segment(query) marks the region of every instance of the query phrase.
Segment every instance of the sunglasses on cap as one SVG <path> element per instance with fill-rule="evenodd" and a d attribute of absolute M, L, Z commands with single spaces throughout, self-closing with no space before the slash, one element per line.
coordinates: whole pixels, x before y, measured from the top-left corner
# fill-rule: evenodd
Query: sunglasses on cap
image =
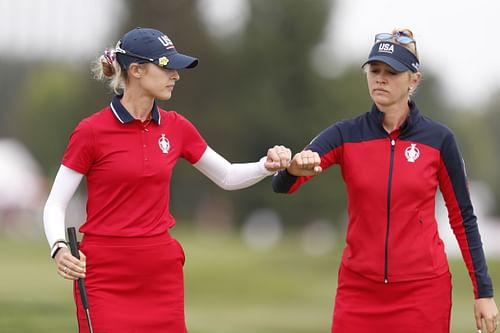
<path fill-rule="evenodd" d="M 142 56 L 125 50 L 121 48 L 121 40 L 118 44 L 117 46 L 116 44 L 115 51 L 116 53 L 120 53 L 131 57 L 143 60 L 150 62 L 154 62 L 154 59 Z"/>
<path fill-rule="evenodd" d="M 405 33 L 400 31 L 399 31 L 395 33 L 379 33 L 375 35 L 375 43 L 377 43 L 383 41 L 388 41 L 393 42 L 395 41 L 401 44 L 406 44 L 415 43 L 416 41 Z"/>

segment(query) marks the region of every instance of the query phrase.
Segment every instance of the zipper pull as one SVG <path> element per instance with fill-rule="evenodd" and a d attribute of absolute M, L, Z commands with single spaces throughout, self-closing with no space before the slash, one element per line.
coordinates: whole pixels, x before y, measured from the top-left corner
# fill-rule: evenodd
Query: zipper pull
<path fill-rule="evenodd" d="M 384 283 L 387 284 L 388 283 L 388 279 L 384 279 Z"/>
<path fill-rule="evenodd" d="M 396 143 L 394 139 L 392 139 L 391 142 L 391 146 L 395 146 L 395 142 Z"/>

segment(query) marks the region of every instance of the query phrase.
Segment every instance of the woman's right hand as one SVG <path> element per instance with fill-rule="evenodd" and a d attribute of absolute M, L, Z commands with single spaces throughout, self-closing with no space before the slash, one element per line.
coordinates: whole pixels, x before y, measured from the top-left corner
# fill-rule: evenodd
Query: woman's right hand
<path fill-rule="evenodd" d="M 290 162 L 291 156 L 291 150 L 281 145 L 276 145 L 272 148 L 268 149 L 266 162 L 265 163 L 265 167 L 268 171 L 272 171 L 272 172 L 286 169 Z"/>
<path fill-rule="evenodd" d="M 323 171 L 320 165 L 321 161 L 319 154 L 310 150 L 305 150 L 296 154 L 295 154 L 288 167 L 287 168 L 288 173 L 294 176 L 314 176 L 319 174 Z"/>
<path fill-rule="evenodd" d="M 86 258 L 84 254 L 79 250 L 80 260 L 73 256 L 68 248 L 61 248 L 57 253 L 54 259 L 56 263 L 57 267 L 57 273 L 65 279 L 72 280 L 76 280 L 79 278 L 85 278 L 86 266 Z"/>

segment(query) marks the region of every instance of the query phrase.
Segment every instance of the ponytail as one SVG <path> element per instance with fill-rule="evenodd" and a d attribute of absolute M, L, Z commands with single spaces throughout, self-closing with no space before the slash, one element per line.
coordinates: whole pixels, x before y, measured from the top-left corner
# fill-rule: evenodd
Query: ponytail
<path fill-rule="evenodd" d="M 102 55 L 92 62 L 91 67 L 91 72 L 96 80 L 103 81 L 107 82 L 108 86 L 114 93 L 118 95 L 122 94 L 124 89 L 127 76 L 126 72 L 123 72 L 121 68 L 116 59 L 115 53 L 115 49 L 106 49 Z"/>

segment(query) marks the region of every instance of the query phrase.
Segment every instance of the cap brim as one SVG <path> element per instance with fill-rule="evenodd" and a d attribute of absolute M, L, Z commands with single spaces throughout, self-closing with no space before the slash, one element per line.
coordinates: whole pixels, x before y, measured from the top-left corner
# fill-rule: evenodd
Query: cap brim
<path fill-rule="evenodd" d="M 395 59 L 391 57 L 378 55 L 377 56 L 373 56 L 368 59 L 362 66 L 363 68 L 366 64 L 377 61 L 382 62 L 388 65 L 394 70 L 397 72 L 399 72 L 412 71 L 408 67 L 403 64 Z"/>
<path fill-rule="evenodd" d="M 193 68 L 197 66 L 198 64 L 198 59 L 193 57 L 178 53 L 174 53 L 176 54 L 169 55 L 168 58 L 169 62 L 168 63 L 165 67 L 169 69 L 180 69 Z"/>

